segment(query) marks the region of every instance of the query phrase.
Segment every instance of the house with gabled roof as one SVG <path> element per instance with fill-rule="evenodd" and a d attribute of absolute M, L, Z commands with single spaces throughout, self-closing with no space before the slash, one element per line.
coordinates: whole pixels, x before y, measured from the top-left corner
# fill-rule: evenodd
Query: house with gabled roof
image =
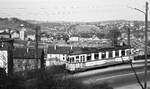
<path fill-rule="evenodd" d="M 0 38 L 10 38 L 11 37 L 10 33 L 9 33 L 5 31 L 4 31 L 0 33 Z"/>
<path fill-rule="evenodd" d="M 79 41 L 79 36 L 74 34 L 69 37 L 69 41 Z"/>
<path fill-rule="evenodd" d="M 14 68 L 14 72 L 22 71 L 35 69 L 36 67 L 36 62 L 37 64 L 36 60 L 37 61 L 35 57 L 35 49 L 34 48 L 30 48 L 20 47 L 19 48 L 17 47 L 13 49 L 13 60 Z M 38 60 L 39 65 L 38 63 L 38 68 L 40 68 L 41 63 L 41 59 L 40 61 L 42 53 L 42 49 L 38 49 L 38 58 L 37 56 Z"/>
<path fill-rule="evenodd" d="M 51 61 L 54 61 L 52 60 L 57 61 L 62 63 L 60 64 L 64 64 L 66 62 L 68 54 L 73 50 L 76 50 L 80 48 L 78 47 L 67 46 L 63 46 L 51 45 L 53 46 L 49 46 L 47 52 L 47 56 L 46 65 L 49 66 Z"/>
<path fill-rule="evenodd" d="M 11 33 L 11 38 L 18 39 L 19 39 L 20 36 L 19 31 L 16 30 Z"/>
<path fill-rule="evenodd" d="M 26 39 L 26 40 L 30 40 L 34 41 L 35 39 L 35 32 L 33 31 L 26 31 L 26 36 L 27 34 Z"/>
<path fill-rule="evenodd" d="M 79 40 L 82 41 L 89 41 L 96 40 L 100 40 L 97 35 L 93 34 L 88 33 L 90 34 L 85 33 L 81 33 L 83 34 L 80 34 L 80 36 Z"/>

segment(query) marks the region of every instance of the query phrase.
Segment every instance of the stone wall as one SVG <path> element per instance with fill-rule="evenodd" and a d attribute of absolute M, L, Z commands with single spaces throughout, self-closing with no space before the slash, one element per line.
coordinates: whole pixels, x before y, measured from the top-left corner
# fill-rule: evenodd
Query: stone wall
<path fill-rule="evenodd" d="M 36 59 L 13 59 L 14 68 L 13 66 L 14 70 L 14 72 L 24 71 L 27 70 L 31 70 L 36 68 Z M 38 60 L 38 68 L 40 68 L 40 60 Z"/>
<path fill-rule="evenodd" d="M 53 66 L 56 65 L 54 66 L 63 65 L 65 64 L 65 61 L 62 61 L 56 58 L 50 58 L 52 59 L 47 59 L 46 62 L 46 67 L 51 66 Z"/>

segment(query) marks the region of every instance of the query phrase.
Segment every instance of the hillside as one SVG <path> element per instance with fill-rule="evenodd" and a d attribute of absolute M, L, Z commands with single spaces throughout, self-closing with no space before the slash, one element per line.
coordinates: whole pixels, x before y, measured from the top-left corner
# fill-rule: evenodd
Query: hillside
<path fill-rule="evenodd" d="M 23 24 L 25 28 L 29 29 L 31 29 L 29 30 L 34 29 L 35 25 L 32 24 L 27 22 L 27 21 L 22 20 L 17 18 L 0 18 L 0 30 L 8 29 L 15 30 L 19 30 L 21 28 L 21 24 Z"/>
<path fill-rule="evenodd" d="M 125 23 L 127 24 L 131 22 L 138 26 L 140 23 L 140 25 L 144 25 L 144 21 L 137 21 L 121 20 L 110 20 L 106 21 L 90 22 L 47 22 L 41 21 L 31 20 L 27 20 L 28 23 L 35 24 L 39 24 L 37 25 L 41 26 L 41 31 L 47 32 L 50 33 L 67 33 L 65 32 L 69 33 L 68 32 L 72 34 L 73 32 L 73 34 L 84 33 L 89 33 L 102 32 L 102 30 L 105 34 L 109 28 L 110 29 L 109 27 L 106 27 L 106 29 L 102 28 L 100 28 L 100 24 L 110 24 L 108 25 L 120 23 Z M 150 22 L 149 23 L 150 25 Z"/>
<path fill-rule="evenodd" d="M 74 27 L 75 28 L 70 29 L 70 32 L 73 34 L 86 33 L 98 33 L 102 32 L 102 29 L 98 29 L 100 28 L 94 25 L 78 25 Z"/>

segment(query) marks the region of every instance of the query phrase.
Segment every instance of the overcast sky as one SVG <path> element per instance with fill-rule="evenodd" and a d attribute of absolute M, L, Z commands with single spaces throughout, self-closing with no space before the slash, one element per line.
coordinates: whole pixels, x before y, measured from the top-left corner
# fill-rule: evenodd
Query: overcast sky
<path fill-rule="evenodd" d="M 23 19 L 37 20 L 48 21 L 91 21 L 95 21 L 114 20 L 124 19 L 127 20 L 144 20 L 144 14 L 141 13 L 135 10 L 133 10 L 127 7 L 133 7 L 138 8 L 142 10 L 145 10 L 145 2 L 146 0 L 0 0 L 0 17 L 17 17 Z M 146 1 L 150 2 L 150 0 L 148 0 Z"/>

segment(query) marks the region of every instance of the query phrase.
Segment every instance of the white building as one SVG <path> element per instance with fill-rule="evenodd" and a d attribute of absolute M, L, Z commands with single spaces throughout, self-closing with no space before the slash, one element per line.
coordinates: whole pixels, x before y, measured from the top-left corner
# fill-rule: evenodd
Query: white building
<path fill-rule="evenodd" d="M 16 39 L 20 37 L 20 36 L 19 32 L 15 31 L 11 33 L 11 38 L 12 38 Z"/>
<path fill-rule="evenodd" d="M 70 49 L 70 47 L 64 47 L 58 46 L 54 45 L 56 46 L 49 46 L 47 54 L 46 66 L 49 66 L 51 64 L 49 63 L 53 61 L 58 62 L 61 62 L 62 64 L 66 61 L 67 55 Z M 56 61 L 56 60 L 57 60 L 58 61 Z"/>
<path fill-rule="evenodd" d="M 28 34 L 27 37 L 27 39 L 35 40 L 35 34 Z"/>
<path fill-rule="evenodd" d="M 25 40 L 25 33 L 26 29 L 23 27 L 20 32 L 20 38 L 21 40 Z"/>
<path fill-rule="evenodd" d="M 79 41 L 79 37 L 77 36 L 71 36 L 69 39 L 69 41 Z"/>

